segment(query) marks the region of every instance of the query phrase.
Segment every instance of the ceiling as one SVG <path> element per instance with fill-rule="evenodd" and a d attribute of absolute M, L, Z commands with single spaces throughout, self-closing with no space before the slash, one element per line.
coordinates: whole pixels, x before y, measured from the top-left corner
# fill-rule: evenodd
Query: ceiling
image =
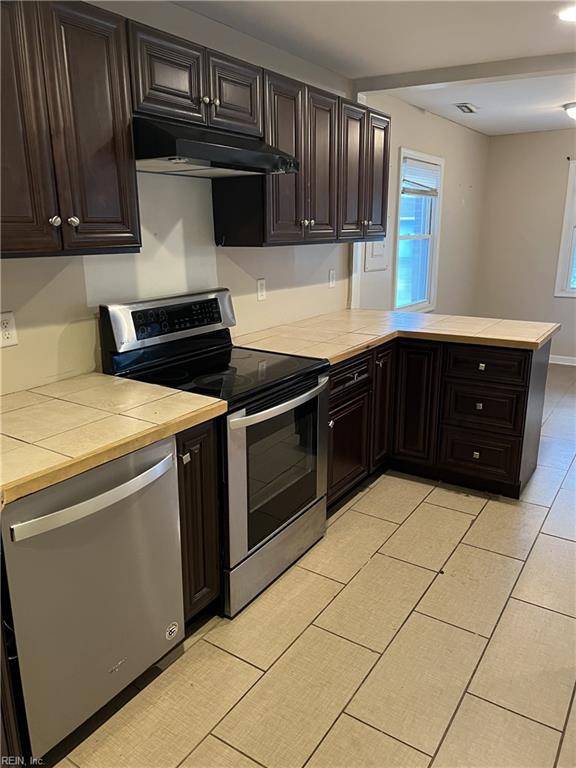
<path fill-rule="evenodd" d="M 570 52 L 576 50 L 576 25 L 560 21 L 555 14 L 571 2 L 516 0 L 512 2 L 489 1 L 451 2 L 433 0 L 373 1 L 262 0 L 206 1 L 183 0 L 178 4 L 352 79 L 374 75 L 379 75 Z"/>
<path fill-rule="evenodd" d="M 385 93 L 458 123 L 490 135 L 569 128 L 576 128 L 576 123 L 562 110 L 561 105 L 570 102 L 576 102 L 576 77 L 572 74 L 556 74 L 547 76 L 515 79 L 505 79 L 489 82 L 466 82 L 426 85 L 389 90 Z M 475 114 L 463 114 L 454 105 L 463 102 L 468 102 L 479 108 Z"/>

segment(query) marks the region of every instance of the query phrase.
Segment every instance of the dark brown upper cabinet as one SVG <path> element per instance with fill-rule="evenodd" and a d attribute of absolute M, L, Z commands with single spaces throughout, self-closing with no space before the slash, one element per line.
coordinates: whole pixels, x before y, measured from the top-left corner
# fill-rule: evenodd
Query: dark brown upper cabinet
<path fill-rule="evenodd" d="M 258 67 L 213 51 L 208 51 L 207 67 L 209 80 L 209 124 L 214 127 L 252 135 L 261 136 L 263 132 L 262 92 L 263 70 Z"/>
<path fill-rule="evenodd" d="M 129 22 L 129 32 L 133 103 L 134 111 L 203 124 L 207 122 L 209 98 L 206 94 L 205 49 L 185 40 L 137 23 Z"/>
<path fill-rule="evenodd" d="M 61 250 L 61 238 L 59 226 L 59 212 L 51 149 L 47 106 L 43 78 L 37 8 L 34 3 L 1 2 L 2 23 L 1 36 L 2 43 L 1 178 L 2 218 L 1 237 L 2 252 L 23 253 L 40 252 L 50 255 Z"/>
<path fill-rule="evenodd" d="M 140 241 L 135 165 L 132 138 L 125 19 L 87 4 L 62 2 L 58 3 L 18 3 L 8 9 L 7 47 L 3 45 L 3 80 L 2 113 L 10 112 L 10 105 L 17 105 L 16 114 L 6 118 L 8 128 L 2 155 L 14 154 L 7 162 L 11 176 L 20 168 L 20 181 L 11 185 L 10 194 L 3 195 L 3 255 L 49 255 L 59 253 L 103 251 L 139 247 Z"/>
<path fill-rule="evenodd" d="M 139 246 L 140 239 L 135 167 L 131 128 L 131 117 L 125 20 L 121 17 L 82 3 L 40 3 L 45 55 L 46 79 L 55 165 L 61 214 L 64 247 L 72 249 L 104 249 L 110 247 Z"/>
<path fill-rule="evenodd" d="M 201 124 L 236 132 L 260 136 L 263 132 L 263 73 L 261 68 L 207 49 L 192 42 L 134 22 L 129 22 L 130 52 L 134 111 Z"/>
<path fill-rule="evenodd" d="M 379 239 L 386 235 L 387 225 L 387 213 L 388 191 L 390 129 L 390 119 L 386 116 L 370 111 L 369 110 L 367 124 L 367 147 L 365 215 L 365 238 L 370 239 Z"/>
<path fill-rule="evenodd" d="M 303 84 L 268 72 L 265 78 L 266 100 L 266 117 L 265 138 L 267 142 L 293 155 L 303 167 L 305 155 L 305 122 L 306 88 Z M 301 169 L 300 173 L 275 175 L 266 180 L 266 240 L 271 243 L 294 242 L 302 241 L 306 233 L 304 222 L 306 206 L 305 193 L 305 174 Z"/>
<path fill-rule="evenodd" d="M 306 240 L 324 240 L 335 239 L 337 235 L 337 194 L 338 190 L 337 173 L 338 107 L 338 97 L 312 88 L 307 88 L 307 146 L 306 161 L 304 170 L 305 176 L 307 205 L 305 218 L 308 222 L 306 234 Z"/>
<path fill-rule="evenodd" d="M 338 234 L 339 238 L 355 240 L 363 238 L 364 232 L 364 227 L 366 160 L 367 111 L 364 107 L 342 100 L 340 106 L 340 162 L 339 219 Z"/>
<path fill-rule="evenodd" d="M 265 141 L 296 157 L 300 165 L 299 173 L 255 178 L 214 179 L 212 185 L 216 243 L 221 245 L 248 246 L 295 244 L 310 242 L 334 242 L 337 231 L 337 215 L 338 97 L 269 71 L 265 75 Z"/>
<path fill-rule="evenodd" d="M 340 173 L 339 192 L 340 196 L 338 238 L 348 240 L 381 239 L 386 233 L 386 224 L 389 166 L 389 135 L 390 121 L 389 117 L 352 102 L 341 100 L 340 113 Z"/>

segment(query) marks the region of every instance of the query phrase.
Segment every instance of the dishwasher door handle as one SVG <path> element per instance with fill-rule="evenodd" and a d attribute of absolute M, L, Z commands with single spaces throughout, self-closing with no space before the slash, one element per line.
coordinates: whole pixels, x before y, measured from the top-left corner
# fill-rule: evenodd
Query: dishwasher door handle
<path fill-rule="evenodd" d="M 174 464 L 174 453 L 170 453 L 159 462 L 139 475 L 120 485 L 106 492 L 74 505 L 32 520 L 21 522 L 10 526 L 11 537 L 12 541 L 18 542 L 56 529 L 85 518 L 127 498 L 151 484 L 169 471 Z"/>

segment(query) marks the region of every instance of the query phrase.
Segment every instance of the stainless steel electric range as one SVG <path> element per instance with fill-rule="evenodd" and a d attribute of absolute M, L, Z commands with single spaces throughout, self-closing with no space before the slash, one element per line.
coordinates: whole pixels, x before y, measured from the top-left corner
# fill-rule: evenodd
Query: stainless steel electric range
<path fill-rule="evenodd" d="M 226 504 L 223 512 L 225 536 L 224 557 L 225 614 L 232 617 L 324 534 L 326 525 L 328 361 L 233 346 L 229 328 L 236 324 L 230 293 L 227 289 L 134 303 L 100 306 L 100 322 L 103 371 L 112 374 L 222 398 L 230 404 L 223 435 Z"/>

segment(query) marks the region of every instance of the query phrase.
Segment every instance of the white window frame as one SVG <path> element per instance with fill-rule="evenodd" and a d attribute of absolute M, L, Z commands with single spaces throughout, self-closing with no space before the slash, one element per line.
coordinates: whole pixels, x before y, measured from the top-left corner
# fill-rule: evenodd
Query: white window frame
<path fill-rule="evenodd" d="M 429 312 L 436 309 L 438 277 L 440 234 L 445 163 L 445 159 L 400 146 L 400 156 L 398 176 L 398 187 L 396 225 L 394 253 L 393 286 L 393 303 L 395 311 Z M 400 234 L 400 217 L 403 161 L 406 157 L 426 162 L 440 166 L 440 179 L 438 195 L 433 210 L 430 243 L 431 241 L 429 269 L 429 295 L 426 301 L 402 307 L 396 307 L 396 284 L 398 269 L 398 265 Z"/>
<path fill-rule="evenodd" d="M 576 160 L 571 160 L 569 164 L 568 180 L 561 239 L 557 268 L 554 297 L 576 297 L 576 289 L 570 288 L 569 284 L 572 267 L 571 261 L 573 248 L 573 240 L 576 236 Z"/>

